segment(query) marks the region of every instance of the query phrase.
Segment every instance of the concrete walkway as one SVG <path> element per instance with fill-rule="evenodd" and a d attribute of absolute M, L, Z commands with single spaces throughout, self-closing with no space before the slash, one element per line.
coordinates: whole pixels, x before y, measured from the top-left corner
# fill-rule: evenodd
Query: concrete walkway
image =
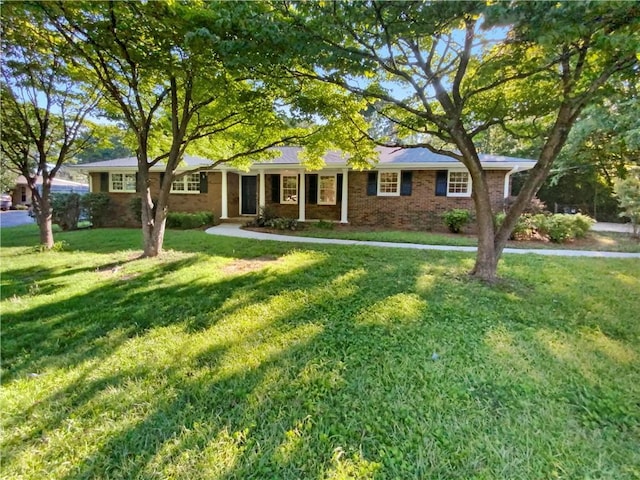
<path fill-rule="evenodd" d="M 427 245 L 419 244 L 371 241 L 365 241 L 319 238 L 272 234 L 241 229 L 241 225 L 226 223 L 207 229 L 205 233 L 214 235 L 259 240 L 267 240 L 283 242 L 343 245 L 351 245 L 424 250 L 454 251 L 465 252 L 476 252 L 476 247 L 466 246 Z M 551 256 L 590 257 L 623 258 L 640 258 L 640 253 L 607 252 L 595 251 L 573 250 L 529 249 L 523 249 L 505 248 L 504 253 L 513 254 L 535 254 Z"/>
<path fill-rule="evenodd" d="M 599 232 L 629 233 L 629 234 L 633 233 L 632 223 L 626 223 L 624 224 L 620 223 L 600 222 L 596 222 L 591 228 L 591 230 Z"/>

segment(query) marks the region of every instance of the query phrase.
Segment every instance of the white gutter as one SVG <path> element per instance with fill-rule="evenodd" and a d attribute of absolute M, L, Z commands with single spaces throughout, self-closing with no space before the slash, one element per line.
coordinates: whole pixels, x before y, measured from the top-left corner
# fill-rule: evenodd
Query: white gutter
<path fill-rule="evenodd" d="M 510 193 L 510 178 L 512 174 L 517 172 L 518 170 L 519 172 L 519 167 L 520 166 L 516 165 L 510 171 L 506 173 L 505 177 L 504 184 L 503 198 L 508 198 Z"/>

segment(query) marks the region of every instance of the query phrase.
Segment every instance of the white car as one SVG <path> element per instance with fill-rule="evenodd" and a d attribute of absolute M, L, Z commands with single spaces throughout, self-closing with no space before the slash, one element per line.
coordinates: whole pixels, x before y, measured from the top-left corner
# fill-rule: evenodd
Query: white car
<path fill-rule="evenodd" d="M 1 194 L 0 199 L 0 208 L 3 212 L 4 211 L 11 209 L 12 205 L 12 196 L 9 194 Z"/>

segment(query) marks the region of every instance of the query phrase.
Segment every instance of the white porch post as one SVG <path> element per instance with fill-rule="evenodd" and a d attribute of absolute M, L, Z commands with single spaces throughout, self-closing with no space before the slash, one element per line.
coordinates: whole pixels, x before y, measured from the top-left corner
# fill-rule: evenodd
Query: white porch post
<path fill-rule="evenodd" d="M 342 169 L 342 186 L 341 209 L 341 218 L 340 223 L 348 223 L 348 169 Z"/>
<path fill-rule="evenodd" d="M 259 209 L 258 214 L 265 208 L 266 204 L 266 197 L 265 174 L 264 170 L 260 170 L 259 173 Z"/>
<path fill-rule="evenodd" d="M 305 206 L 306 208 L 305 183 L 305 172 L 303 171 L 300 175 L 300 179 L 299 183 L 298 194 L 299 216 L 298 221 L 302 222 L 306 222 L 305 214 L 306 216 L 306 211 Z"/>
<path fill-rule="evenodd" d="M 223 169 L 221 172 L 222 176 L 221 187 L 221 219 L 228 219 L 228 211 L 227 178 L 227 171 Z"/>

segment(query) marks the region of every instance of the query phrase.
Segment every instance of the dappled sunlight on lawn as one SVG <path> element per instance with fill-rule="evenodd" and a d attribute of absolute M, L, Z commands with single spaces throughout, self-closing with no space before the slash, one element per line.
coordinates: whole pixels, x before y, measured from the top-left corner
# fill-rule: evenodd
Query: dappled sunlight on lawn
<path fill-rule="evenodd" d="M 590 329 L 581 329 L 573 334 L 545 329 L 540 329 L 536 335 L 537 340 L 556 358 L 579 370 L 585 377 L 594 380 L 594 371 L 603 368 L 611 368 L 611 364 L 630 365 L 638 360 L 638 355 L 631 348 L 620 341 L 607 337 L 602 331 Z"/>
<path fill-rule="evenodd" d="M 518 340 L 515 334 L 507 329 L 503 324 L 488 331 L 485 335 L 484 341 L 489 348 L 495 364 L 500 366 L 500 368 L 503 372 L 515 377 L 523 375 L 538 382 L 545 380 L 541 370 L 541 362 L 528 352 L 525 348 L 525 343 Z M 496 358 L 500 362 L 495 362 Z M 538 363 L 536 366 L 536 359 Z"/>
<path fill-rule="evenodd" d="M 130 259 L 131 251 L 104 253 L 70 252 L 13 259 L 6 280 L 20 300 L 3 299 L 3 461 L 10 478 L 93 478 L 108 475 L 114 478 L 400 478 L 447 478 L 452 471 L 462 478 L 552 477 L 555 470 L 577 479 L 608 470 L 619 475 L 623 464 L 639 464 L 633 427 L 636 421 L 638 330 L 629 317 L 635 312 L 637 277 L 629 264 L 518 257 L 500 263 L 505 279 L 493 287 L 468 278 L 472 255 L 343 247 L 299 247 L 218 239 L 197 252 L 201 231 L 180 234 L 189 248 L 172 250 L 160 259 Z M 45 294 L 19 285 L 26 277 L 51 291 Z"/>
<path fill-rule="evenodd" d="M 357 323 L 364 325 L 373 325 L 384 326 L 391 329 L 401 327 L 407 324 L 420 322 L 427 308 L 427 302 L 415 294 L 410 294 L 401 293 L 386 298 L 371 305 L 357 315 L 354 319 Z"/>

